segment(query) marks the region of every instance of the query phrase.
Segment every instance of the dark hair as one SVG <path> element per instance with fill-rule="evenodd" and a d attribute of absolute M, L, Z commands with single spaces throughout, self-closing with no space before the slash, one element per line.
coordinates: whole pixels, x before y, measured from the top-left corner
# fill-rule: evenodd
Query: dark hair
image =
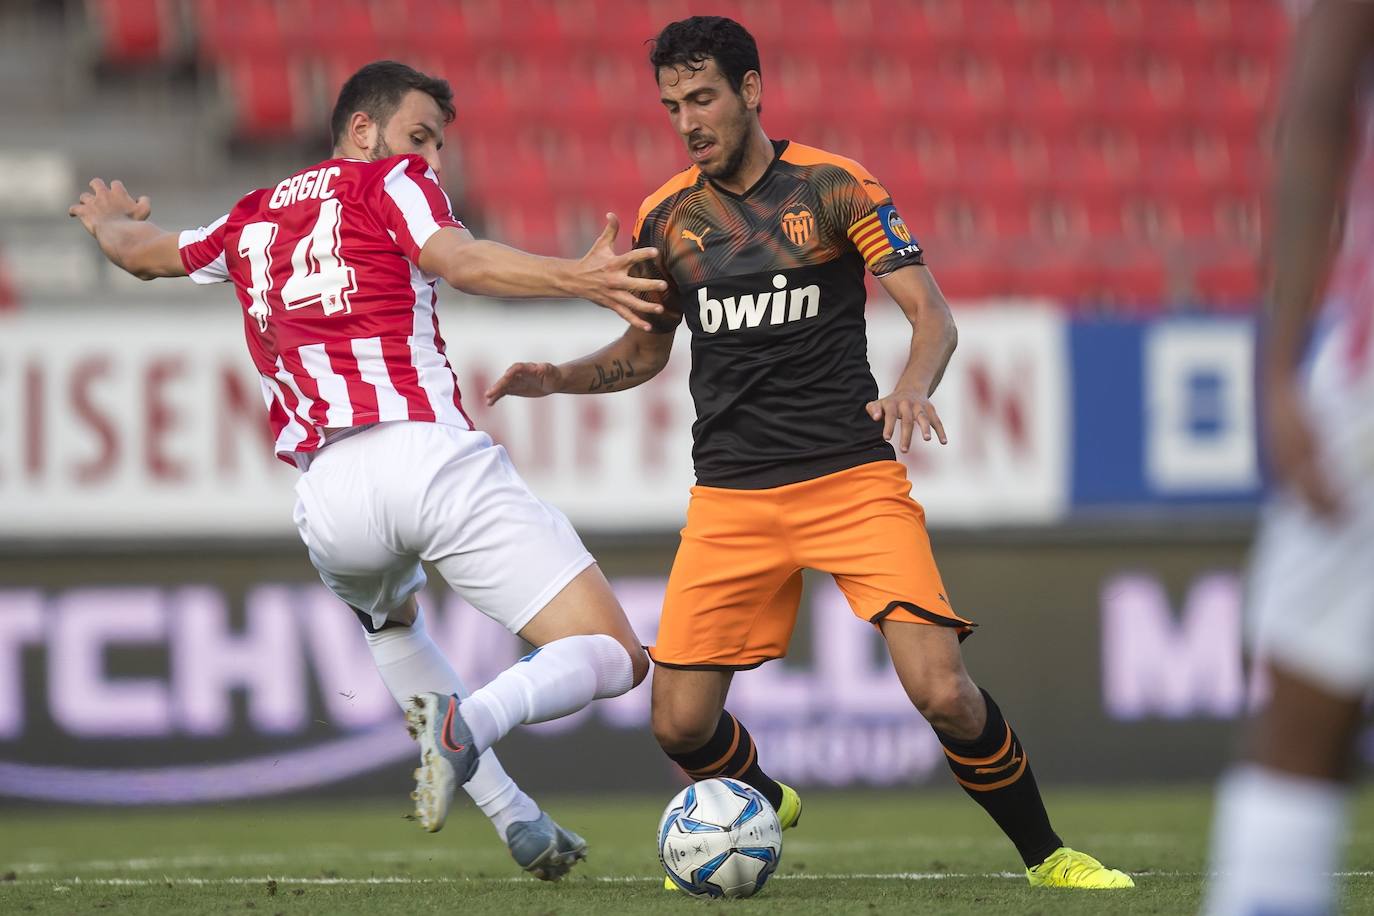
<path fill-rule="evenodd" d="M 387 59 L 367 64 L 350 76 L 341 89 L 331 116 L 331 136 L 336 147 L 342 138 L 353 113 L 361 111 L 380 124 L 384 124 L 396 111 L 405 95 L 412 90 L 424 92 L 434 99 L 443 114 L 446 125 L 455 117 L 452 89 L 447 81 L 426 75 L 405 64 Z"/>
<path fill-rule="evenodd" d="M 683 66 L 695 72 L 703 69 L 707 60 L 713 59 L 736 94 L 740 92 L 744 75 L 751 70 L 761 72 L 758 48 L 753 36 L 739 23 L 726 17 L 714 16 L 694 16 L 668 24 L 653 41 L 649 59 L 657 78 L 659 68 Z"/>

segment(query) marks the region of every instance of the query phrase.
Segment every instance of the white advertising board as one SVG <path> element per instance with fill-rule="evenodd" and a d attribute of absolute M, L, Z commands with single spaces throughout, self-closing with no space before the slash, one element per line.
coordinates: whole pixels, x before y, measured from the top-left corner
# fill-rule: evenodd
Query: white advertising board
<path fill-rule="evenodd" d="M 238 313 L 226 301 L 224 309 L 66 310 L 44 314 L 28 312 L 0 321 L 0 538 L 235 537 L 294 536 L 291 515 L 295 469 L 272 456 L 259 388 L 244 346 Z M 469 414 L 509 450 L 531 486 L 587 532 L 670 530 L 680 527 L 691 482 L 689 359 L 685 329 L 665 373 L 640 388 L 612 395 L 509 399 L 487 410 L 481 393 L 514 360 L 563 360 L 595 350 L 621 333 L 620 319 L 581 303 L 519 307 L 449 305 L 441 320 Z M 918 442 L 905 459 L 932 526 L 1054 522 L 1066 511 L 1070 422 L 1065 322 L 1060 314 L 1034 306 L 1011 304 L 959 312 L 960 346 L 935 400 L 951 438 L 948 447 Z M 883 390 L 896 379 L 907 357 L 911 328 L 893 305 L 870 304 L 870 361 Z"/>

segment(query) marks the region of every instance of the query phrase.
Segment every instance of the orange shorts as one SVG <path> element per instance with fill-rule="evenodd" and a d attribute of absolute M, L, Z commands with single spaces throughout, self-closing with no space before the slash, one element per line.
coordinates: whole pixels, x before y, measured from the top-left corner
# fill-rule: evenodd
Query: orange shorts
<path fill-rule="evenodd" d="M 876 625 L 884 619 L 953 627 L 966 636 L 973 624 L 953 613 L 931 550 L 922 507 L 910 497 L 910 484 L 904 466 L 891 460 L 866 464 L 814 479 L 770 489 L 742 490 L 693 486 L 686 524 L 669 580 L 656 644 L 648 650 L 655 663 L 668 667 L 742 670 L 785 655 L 797 618 L 804 568 L 831 573 L 857 616 Z"/>

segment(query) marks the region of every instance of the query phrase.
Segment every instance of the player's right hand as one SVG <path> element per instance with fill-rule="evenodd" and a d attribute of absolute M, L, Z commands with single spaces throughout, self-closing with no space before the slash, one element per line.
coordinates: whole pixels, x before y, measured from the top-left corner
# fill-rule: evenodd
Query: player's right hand
<path fill-rule="evenodd" d="M 899 449 L 904 453 L 909 452 L 914 430 L 919 428 L 923 440 L 930 441 L 933 434 L 941 445 L 948 445 L 948 440 L 942 422 L 934 406 L 926 396 L 917 391 L 898 389 L 885 397 L 866 403 L 865 410 L 872 419 L 883 423 L 883 439 L 890 441 L 900 427 Z"/>
<path fill-rule="evenodd" d="M 619 220 L 614 214 L 606 213 L 607 225 L 586 254 L 578 261 L 574 274 L 578 297 L 586 299 L 611 310 L 633 326 L 649 332 L 653 325 L 643 316 L 659 316 L 664 310 L 661 304 L 640 298 L 639 293 L 664 293 L 667 289 L 666 281 L 631 275 L 635 265 L 650 261 L 658 256 L 657 248 L 635 249 L 620 255 L 615 254 L 613 245 L 619 230 Z"/>
<path fill-rule="evenodd" d="M 1290 380 L 1266 385 L 1263 396 L 1265 451 L 1272 470 L 1277 479 L 1300 498 L 1312 512 L 1323 519 L 1334 520 L 1342 514 L 1342 502 L 1321 462 L 1317 439 L 1298 381 Z"/>
<path fill-rule="evenodd" d="M 548 362 L 536 363 L 521 362 L 512 364 L 498 381 L 488 388 L 485 394 L 487 406 L 492 406 L 504 396 L 509 395 L 524 397 L 543 397 L 561 390 L 562 382 L 562 373 L 558 366 Z"/>
<path fill-rule="evenodd" d="M 93 235 L 100 224 L 111 219 L 129 219 L 141 221 L 147 220 L 151 214 L 151 204 L 148 196 L 142 196 L 136 200 L 131 196 L 121 181 L 115 180 L 108 186 L 99 177 L 90 181 L 91 190 L 80 195 L 78 203 L 69 208 L 69 216 L 80 219 L 84 227 Z"/>

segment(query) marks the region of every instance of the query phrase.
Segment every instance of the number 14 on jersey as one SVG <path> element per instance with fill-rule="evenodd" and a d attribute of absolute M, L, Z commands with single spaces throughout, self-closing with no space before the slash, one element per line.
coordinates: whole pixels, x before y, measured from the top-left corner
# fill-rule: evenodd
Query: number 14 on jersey
<path fill-rule="evenodd" d="M 249 261 L 251 284 L 246 291 L 251 301 L 247 312 L 257 321 L 260 330 L 265 332 L 274 301 L 289 311 L 320 304 L 326 316 L 351 312 L 349 295 L 356 290 L 355 270 L 343 262 L 339 256 L 341 214 L 342 206 L 336 198 L 321 201 L 319 216 L 312 230 L 298 241 L 293 251 L 289 274 L 276 293 L 278 271 L 274 272 L 271 251 L 279 230 L 279 224 L 267 220 L 244 225 L 239 238 L 239 254 Z"/>

